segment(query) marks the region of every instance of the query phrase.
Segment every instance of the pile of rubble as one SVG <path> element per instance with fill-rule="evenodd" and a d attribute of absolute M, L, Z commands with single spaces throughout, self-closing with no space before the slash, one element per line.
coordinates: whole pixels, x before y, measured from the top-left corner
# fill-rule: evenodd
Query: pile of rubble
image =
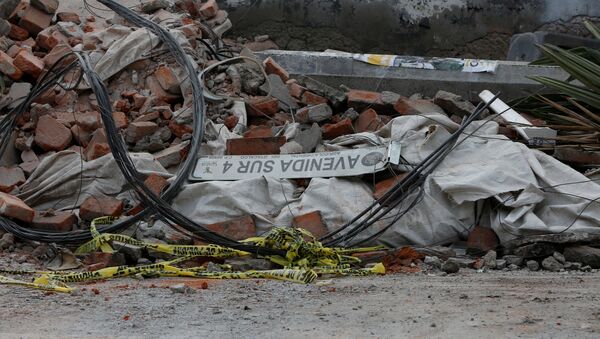
<path fill-rule="evenodd" d="M 151 0 L 142 2 L 138 9 L 154 21 L 168 26 L 194 61 L 204 85 L 208 118 L 203 155 L 260 155 L 299 154 L 330 151 L 329 142 L 340 137 L 370 132 L 376 134 L 396 117 L 437 114 L 458 125 L 477 108 L 472 103 L 452 93 L 439 91 L 433 99 L 418 94 L 408 97 L 391 92 L 374 92 L 343 87 L 335 88 L 305 75 L 293 77 L 272 58 L 260 61 L 245 47 L 229 40 L 226 44 L 221 36 L 232 26 L 225 11 L 220 10 L 215 0 L 201 1 L 187 0 L 177 1 Z M 130 151 L 151 154 L 163 174 L 148 173 L 144 183 L 158 196 L 168 184 L 168 172 L 173 173 L 188 155 L 194 128 L 190 111 L 189 93 L 182 70 L 146 30 L 132 27 L 118 16 L 106 21 L 92 16 L 81 18 L 75 13 L 58 12 L 58 0 L 32 0 L 30 4 L 22 2 L 0 24 L 0 69 L 3 81 L 0 113 L 5 116 L 55 64 L 69 59 L 71 51 L 86 51 L 97 71 L 107 83 L 113 105 L 113 117 Z M 74 206 L 34 210 L 19 198 L 24 185 L 35 185 L 43 161 L 61 152 L 75 152 L 81 156 L 81 162 L 104 164 L 112 158 L 95 96 L 83 81 L 77 84 L 78 73 L 70 76 L 76 86 L 56 86 L 39 96 L 12 132 L 11 147 L 0 156 L 0 214 L 32 229 L 55 232 L 65 232 L 88 228 L 91 221 L 98 217 L 134 215 L 144 209 L 135 198 L 114 195 L 77 197 Z M 480 259 L 465 259 L 449 252 L 442 254 L 425 249 L 368 253 L 359 256 L 368 264 L 372 258 L 382 259 L 390 271 L 418 271 L 421 264 L 455 274 L 461 267 L 515 270 L 522 267 L 537 271 L 540 266 L 550 271 L 597 269 L 600 263 L 591 261 L 575 247 L 554 248 L 527 254 L 518 254 L 526 244 L 520 244 L 498 260 L 495 250 L 503 249 L 497 240 Z M 124 246 L 119 253 L 97 253 L 86 257 L 85 262 L 89 270 L 126 264 L 135 265 L 162 258 L 155 253 L 144 253 Z M 235 240 L 250 238 L 258 233 L 253 215 L 245 216 L 210 224 L 207 228 Z M 40 245 L 35 249 L 27 243 L 16 243 L 13 234 L 5 233 L 0 240 L 0 249 L 8 249 L 17 263 L 29 260 L 25 255 L 31 252 L 35 258 L 44 259 L 52 254 L 48 246 Z M 318 238 L 328 233 L 328 227 L 319 210 L 293 216 L 292 226 L 307 229 Z M 404 177 L 401 173 L 386 173 L 371 176 L 373 199 L 381 198 Z M 176 232 L 166 234 L 141 227 L 136 236 L 171 243 L 190 243 L 191 239 Z M 499 121 L 498 133 L 514 141 L 518 137 L 514 128 Z M 295 180 L 294 199 L 300 197 L 312 179 Z M 270 45 L 265 36 L 246 44 L 258 48 Z M 488 236 L 473 230 L 470 235 L 477 241 Z M 212 141 L 224 138 L 224 146 Z"/>

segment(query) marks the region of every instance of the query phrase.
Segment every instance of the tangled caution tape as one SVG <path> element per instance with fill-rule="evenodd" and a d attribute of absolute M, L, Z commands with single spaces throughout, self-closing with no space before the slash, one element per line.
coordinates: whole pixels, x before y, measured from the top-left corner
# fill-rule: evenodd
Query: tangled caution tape
<path fill-rule="evenodd" d="M 295 228 L 274 228 L 263 236 L 246 239 L 244 243 L 257 245 L 285 251 L 286 256 L 271 256 L 263 258 L 283 267 L 282 269 L 266 270 L 253 270 L 242 272 L 235 272 L 227 265 L 222 265 L 223 272 L 208 272 L 204 266 L 191 268 L 181 268 L 176 265 L 198 257 L 225 258 L 249 256 L 249 253 L 216 245 L 206 245 L 198 246 L 155 244 L 144 242 L 122 234 L 100 234 L 95 226 L 111 224 L 118 219 L 113 217 L 103 217 L 94 220 L 90 227 L 93 239 L 77 249 L 75 253 L 80 255 L 97 251 L 112 253 L 114 244 L 128 245 L 148 249 L 175 256 L 173 260 L 153 264 L 131 267 L 127 266 L 109 267 L 89 272 L 14 271 L 0 269 L 0 273 L 15 275 L 34 275 L 33 283 L 22 281 L 0 275 L 0 284 L 15 285 L 55 292 L 70 292 L 74 289 L 65 284 L 132 276 L 153 277 L 184 277 L 210 279 L 271 279 L 302 283 L 312 283 L 321 275 L 360 276 L 379 274 L 385 274 L 385 267 L 380 263 L 368 268 L 352 268 L 361 261 L 349 254 L 379 250 L 383 247 L 349 249 L 325 247 L 306 230 Z"/>

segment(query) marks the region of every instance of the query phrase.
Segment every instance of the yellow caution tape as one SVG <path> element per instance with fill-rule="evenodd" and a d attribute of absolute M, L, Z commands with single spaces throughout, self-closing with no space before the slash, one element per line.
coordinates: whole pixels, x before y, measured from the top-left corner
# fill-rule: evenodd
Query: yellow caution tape
<path fill-rule="evenodd" d="M 69 293 L 73 291 L 73 289 L 69 287 L 52 283 L 42 283 L 42 284 L 35 282 L 32 283 L 28 282 L 21 281 L 3 276 L 0 276 L 0 284 L 13 285 L 22 286 L 37 289 L 49 291 L 65 293 Z"/>
<path fill-rule="evenodd" d="M 386 248 L 380 246 L 374 247 L 350 249 L 325 247 L 307 230 L 295 228 L 274 228 L 262 237 L 255 237 L 244 240 L 244 243 L 286 251 L 284 256 L 269 256 L 265 258 L 283 267 L 283 269 L 239 272 L 233 272 L 230 265 L 219 265 L 225 272 L 207 272 L 206 267 L 182 268 L 174 266 L 180 263 L 198 257 L 209 257 L 224 258 L 249 255 L 249 253 L 216 245 L 194 246 L 158 244 L 146 243 L 125 235 L 117 234 L 99 233 L 96 226 L 113 224 L 118 218 L 113 217 L 104 217 L 93 220 L 90 227 L 93 239 L 78 248 L 75 253 L 82 254 L 99 250 L 110 253 L 115 252 L 110 244 L 114 242 L 149 249 L 178 257 L 170 261 L 134 267 L 122 266 L 105 268 L 91 272 L 12 271 L 0 269 L 0 273 L 8 273 L 16 275 L 35 274 L 40 276 L 30 283 L 0 276 L 0 283 L 18 285 L 47 290 L 62 292 L 71 292 L 73 290 L 64 284 L 139 275 L 149 277 L 159 276 L 200 278 L 209 279 L 272 279 L 303 283 L 313 283 L 319 275 L 346 275 L 361 276 L 385 273 L 385 267 L 380 263 L 370 268 L 352 268 L 352 265 L 359 263 L 360 259 L 349 254 L 381 250 Z"/>

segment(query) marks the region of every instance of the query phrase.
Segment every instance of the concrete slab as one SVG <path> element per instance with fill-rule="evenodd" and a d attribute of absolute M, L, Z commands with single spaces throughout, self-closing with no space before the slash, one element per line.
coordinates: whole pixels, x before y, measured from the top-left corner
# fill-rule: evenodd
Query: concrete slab
<path fill-rule="evenodd" d="M 478 94 L 482 91 L 487 89 L 495 93 L 501 91 L 503 100 L 512 100 L 526 95 L 527 91 L 531 92 L 539 90 L 543 87 L 526 77 L 531 76 L 546 76 L 565 80 L 569 76 L 558 67 L 542 66 L 531 66 L 524 62 L 500 61 L 495 74 L 485 73 L 467 73 L 455 71 L 449 71 L 429 70 L 376 66 L 353 60 L 350 53 L 270 50 L 256 53 L 260 57 L 264 59 L 270 56 L 288 71 L 292 76 L 307 75 L 334 87 L 345 85 L 351 88 L 375 91 L 391 91 L 407 96 L 418 93 L 431 97 L 435 95 L 438 90 L 443 90 L 458 94 L 464 98 L 473 101 L 479 101 Z"/>

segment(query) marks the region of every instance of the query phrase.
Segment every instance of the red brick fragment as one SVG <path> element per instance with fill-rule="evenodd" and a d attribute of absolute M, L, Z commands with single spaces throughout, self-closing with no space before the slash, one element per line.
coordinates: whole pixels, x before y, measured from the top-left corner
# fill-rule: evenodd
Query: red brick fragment
<path fill-rule="evenodd" d="M 225 119 L 224 124 L 229 130 L 233 130 L 237 125 L 239 121 L 239 119 L 238 117 L 234 115 L 231 115 L 226 118 Z"/>
<path fill-rule="evenodd" d="M 73 12 L 59 12 L 61 13 L 57 13 L 58 22 L 59 21 L 68 22 L 72 22 L 77 24 L 81 24 L 81 20 L 78 14 Z"/>
<path fill-rule="evenodd" d="M 227 155 L 257 155 L 280 154 L 280 147 L 284 145 L 286 141 L 286 137 L 273 137 L 269 138 L 251 138 L 231 139 L 227 140 Z"/>
<path fill-rule="evenodd" d="M 94 271 L 109 267 L 114 267 L 126 265 L 125 254 L 117 252 L 113 253 L 94 252 L 86 255 L 84 262 L 88 271 Z M 99 291 L 97 289 L 93 289 L 95 294 L 99 294 Z"/>
<path fill-rule="evenodd" d="M 45 66 L 43 61 L 32 54 L 26 50 L 21 50 L 14 59 L 14 65 L 23 72 L 32 76 L 37 79 L 41 74 Z"/>
<path fill-rule="evenodd" d="M 51 25 L 52 15 L 46 13 L 30 5 L 21 16 L 21 19 L 19 23 L 19 26 L 26 29 L 30 34 L 34 36 Z"/>
<path fill-rule="evenodd" d="M 256 226 L 253 219 L 252 215 L 248 215 L 243 217 L 222 222 L 208 225 L 205 227 L 212 231 L 228 237 L 235 240 L 242 240 L 256 236 Z"/>
<path fill-rule="evenodd" d="M 373 194 L 373 197 L 377 200 L 382 198 L 388 191 L 405 178 L 407 174 L 403 173 L 395 177 L 390 178 L 385 180 L 383 180 L 375 184 L 375 190 Z"/>
<path fill-rule="evenodd" d="M 190 134 L 194 131 L 193 130 L 191 125 L 177 123 L 175 120 L 171 120 L 169 124 L 169 128 L 173 134 L 179 138 L 181 138 L 186 134 Z"/>
<path fill-rule="evenodd" d="M 71 231 L 78 221 L 77 217 L 73 213 L 67 212 L 54 212 L 50 214 L 45 213 L 36 211 L 33 221 L 31 223 L 31 227 L 35 229 L 48 231 L 65 232 Z"/>
<path fill-rule="evenodd" d="M 23 171 L 18 167 L 8 167 L 0 166 L 0 192 L 8 193 L 18 186 L 22 184 L 26 181 Z"/>
<path fill-rule="evenodd" d="M 302 102 L 307 105 L 314 105 L 325 104 L 329 101 L 327 99 L 323 97 L 313 93 L 309 91 L 305 91 L 302 96 Z"/>
<path fill-rule="evenodd" d="M 348 117 L 334 124 L 325 124 L 322 128 L 323 134 L 323 138 L 327 140 L 331 140 L 343 135 L 352 134 L 354 133 L 352 122 Z"/>
<path fill-rule="evenodd" d="M 105 133 L 103 129 L 97 129 L 94 133 L 85 151 L 85 157 L 87 161 L 91 161 L 99 158 L 107 154 L 111 153 L 110 147 L 108 144 L 107 139 Z"/>
<path fill-rule="evenodd" d="M 472 252 L 485 253 L 491 250 L 495 250 L 499 245 L 499 239 L 496 233 L 491 228 L 487 228 L 479 226 L 475 226 L 471 231 L 468 236 L 467 243 L 467 251 Z"/>
<path fill-rule="evenodd" d="M 383 125 L 376 111 L 372 109 L 367 109 L 359 115 L 358 119 L 355 123 L 355 129 L 357 133 L 364 132 L 370 132 L 379 130 Z"/>
<path fill-rule="evenodd" d="M 85 199 L 80 208 L 79 214 L 80 218 L 87 221 L 91 221 L 97 218 L 105 216 L 110 216 L 117 217 L 121 215 L 123 211 L 123 201 L 110 197 L 93 197 L 93 196 Z"/>
<path fill-rule="evenodd" d="M 176 76 L 174 72 L 170 67 L 162 65 L 156 70 L 155 75 L 162 89 L 170 93 L 175 94 L 181 94 L 181 89 L 179 81 Z"/>
<path fill-rule="evenodd" d="M 208 19 L 212 18 L 216 16 L 219 10 L 219 7 L 216 1 L 217 0 L 208 0 L 207 2 L 202 5 L 198 8 L 198 12 L 206 19 Z"/>
<path fill-rule="evenodd" d="M 135 142 L 139 141 L 143 137 L 152 134 L 158 130 L 158 124 L 151 122 L 133 122 L 128 125 L 126 132 L 126 138 L 128 142 Z"/>
<path fill-rule="evenodd" d="M 72 134 L 70 130 L 55 119 L 48 115 L 44 115 L 39 118 L 35 132 L 35 143 L 45 151 L 61 151 L 70 146 L 72 139 Z"/>
<path fill-rule="evenodd" d="M 41 47 L 47 51 L 51 50 L 59 44 L 63 44 L 68 45 L 68 38 L 63 35 L 54 25 L 43 30 L 37 35 L 36 42 L 37 46 Z"/>
<path fill-rule="evenodd" d="M 290 78 L 290 76 L 288 72 L 270 57 L 268 57 L 263 63 L 266 73 L 270 75 L 270 74 L 274 74 L 280 77 L 283 82 L 287 82 Z"/>
<path fill-rule="evenodd" d="M 326 234 L 327 234 L 328 230 L 324 222 L 320 211 L 314 211 L 309 213 L 297 216 L 293 219 L 293 227 L 297 228 L 301 228 L 306 230 L 310 232 L 315 238 L 319 238 Z"/>
<path fill-rule="evenodd" d="M 0 192 L 0 215 L 29 223 L 34 219 L 35 211 L 24 203 L 21 199 L 5 193 Z"/>
<path fill-rule="evenodd" d="M 127 127 L 129 122 L 127 117 L 124 112 L 116 111 L 112 113 L 113 118 L 118 129 L 122 129 Z"/>
<path fill-rule="evenodd" d="M 168 148 L 153 154 L 155 160 L 159 162 L 164 168 L 168 168 L 180 164 L 187 156 L 189 152 L 189 143 L 180 143 L 172 146 Z"/>
<path fill-rule="evenodd" d="M 244 138 L 266 138 L 273 137 L 273 133 L 271 128 L 268 126 L 256 126 L 244 133 Z"/>
<path fill-rule="evenodd" d="M 306 88 L 300 85 L 294 80 L 291 80 L 286 83 L 289 92 L 293 97 L 298 99 L 302 98 L 303 93 L 307 90 Z"/>
<path fill-rule="evenodd" d="M 264 117 L 265 115 L 269 116 L 273 115 L 279 111 L 279 102 L 276 98 L 263 97 L 252 100 L 250 103 L 246 103 L 247 114 L 251 117 Z"/>
<path fill-rule="evenodd" d="M 29 32 L 25 29 L 14 24 L 11 24 L 11 29 L 8 35 L 11 39 L 19 41 L 23 41 L 28 39 L 29 37 Z"/>
<path fill-rule="evenodd" d="M 5 53 L 0 50 L 0 72 L 7 75 L 14 80 L 19 80 L 23 76 L 23 72 L 18 68 L 14 64 L 14 59 Z"/>

